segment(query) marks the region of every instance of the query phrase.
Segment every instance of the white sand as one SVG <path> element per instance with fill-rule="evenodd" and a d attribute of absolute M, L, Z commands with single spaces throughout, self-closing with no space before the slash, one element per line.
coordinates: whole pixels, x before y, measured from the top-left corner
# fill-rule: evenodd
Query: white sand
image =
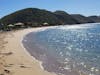
<path fill-rule="evenodd" d="M 23 38 L 23 36 L 24 36 L 29 33 L 34 31 L 35 32 L 42 30 L 44 30 L 48 28 L 53 28 L 51 27 L 43 27 L 39 28 L 30 28 L 22 30 L 12 31 L 5 34 L 6 36 L 4 40 L 8 43 L 4 44 L 4 46 L 6 47 L 2 48 L 1 53 L 7 53 L 11 52 L 13 54 L 6 55 L 2 55 L 4 56 L 0 58 L 4 61 L 0 61 L 0 74 L 9 75 L 55 75 L 54 73 L 50 73 L 46 71 L 43 70 L 40 65 L 41 61 L 40 63 L 39 61 L 35 59 L 31 56 L 30 55 L 25 49 L 21 43 Z M 9 71 L 9 72 L 4 71 L 5 69 Z"/>

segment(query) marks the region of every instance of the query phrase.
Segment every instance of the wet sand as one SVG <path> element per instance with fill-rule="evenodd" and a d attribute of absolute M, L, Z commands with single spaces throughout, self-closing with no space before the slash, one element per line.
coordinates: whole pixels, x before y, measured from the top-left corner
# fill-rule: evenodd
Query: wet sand
<path fill-rule="evenodd" d="M 35 32 L 41 30 L 43 30 L 48 28 L 50 27 L 43 27 L 39 28 L 32 28 L 20 30 L 7 32 L 3 33 L 0 33 L 0 75 L 56 75 L 53 73 L 51 73 L 43 70 L 40 65 L 41 62 L 40 62 L 34 58 L 26 51 L 21 42 L 22 42 L 23 37 L 27 34 L 34 31 Z"/>

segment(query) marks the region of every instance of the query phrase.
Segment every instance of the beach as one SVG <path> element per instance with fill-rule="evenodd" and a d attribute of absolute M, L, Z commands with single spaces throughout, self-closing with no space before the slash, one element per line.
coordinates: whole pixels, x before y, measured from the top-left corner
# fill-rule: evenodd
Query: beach
<path fill-rule="evenodd" d="M 59 75 L 100 75 L 100 44 L 100 26 L 97 24 L 86 24 L 88 25 L 83 25 L 65 26 L 61 26 L 55 27 L 51 29 L 43 30 L 45 31 L 35 32 L 37 33 L 32 32 L 26 35 L 24 38 L 22 42 L 24 47 L 28 50 L 29 53 L 38 60 L 42 62 L 43 69 L 49 72 L 56 73 L 57 75 L 61 74 Z"/>
<path fill-rule="evenodd" d="M 77 25 L 73 27 L 74 26 L 57 26 L 33 28 L 31 28 L 16 30 L 5 32 L 0 32 L 0 75 L 100 75 L 100 64 L 99 66 L 100 60 L 100 46 L 97 44 L 100 44 L 100 27 L 97 23 L 97 25 L 83 25 L 77 26 Z"/>
<path fill-rule="evenodd" d="M 40 65 L 41 63 L 41 62 L 37 60 L 28 53 L 27 50 L 26 51 L 22 44 L 22 40 L 25 35 L 31 32 L 35 32 L 49 28 L 50 27 L 42 27 L 40 28 L 31 28 L 19 30 L 6 32 L 1 32 L 0 35 L 0 75 L 55 75 L 54 73 L 50 73 L 48 72 L 43 70 Z"/>

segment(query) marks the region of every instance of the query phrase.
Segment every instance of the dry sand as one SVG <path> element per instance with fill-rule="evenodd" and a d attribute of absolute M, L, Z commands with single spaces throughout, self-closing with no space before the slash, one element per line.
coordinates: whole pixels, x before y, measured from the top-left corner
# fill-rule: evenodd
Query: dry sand
<path fill-rule="evenodd" d="M 46 29 L 49 27 L 43 27 L 41 28 L 31 28 L 20 30 L 3 33 L 0 33 L 0 75 L 55 75 L 54 73 L 50 73 L 46 71 L 43 70 L 40 65 L 40 62 L 32 57 L 25 49 L 21 43 L 21 42 L 23 38 L 23 36 L 24 36 L 29 33 L 35 31 L 33 32 Z"/>

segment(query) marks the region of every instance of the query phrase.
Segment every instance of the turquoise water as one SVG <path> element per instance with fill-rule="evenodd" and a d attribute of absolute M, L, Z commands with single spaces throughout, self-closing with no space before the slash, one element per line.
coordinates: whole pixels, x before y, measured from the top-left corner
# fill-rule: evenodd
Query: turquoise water
<path fill-rule="evenodd" d="M 50 29 L 49 29 L 35 33 L 31 33 L 26 36 L 23 41 L 25 47 L 30 50 L 31 53 L 34 52 L 32 55 L 38 59 L 39 60 L 43 62 L 42 66 L 43 64 L 44 69 L 50 72 L 54 72 L 58 74 L 59 75 L 78 75 L 82 74 L 89 75 L 100 75 L 100 24 L 86 24 L 82 25 L 66 26 L 60 26 Z M 27 42 L 25 41 L 26 39 L 27 41 Z M 35 48 L 36 50 L 33 49 Z M 27 44 L 27 48 L 26 46 Z"/>

